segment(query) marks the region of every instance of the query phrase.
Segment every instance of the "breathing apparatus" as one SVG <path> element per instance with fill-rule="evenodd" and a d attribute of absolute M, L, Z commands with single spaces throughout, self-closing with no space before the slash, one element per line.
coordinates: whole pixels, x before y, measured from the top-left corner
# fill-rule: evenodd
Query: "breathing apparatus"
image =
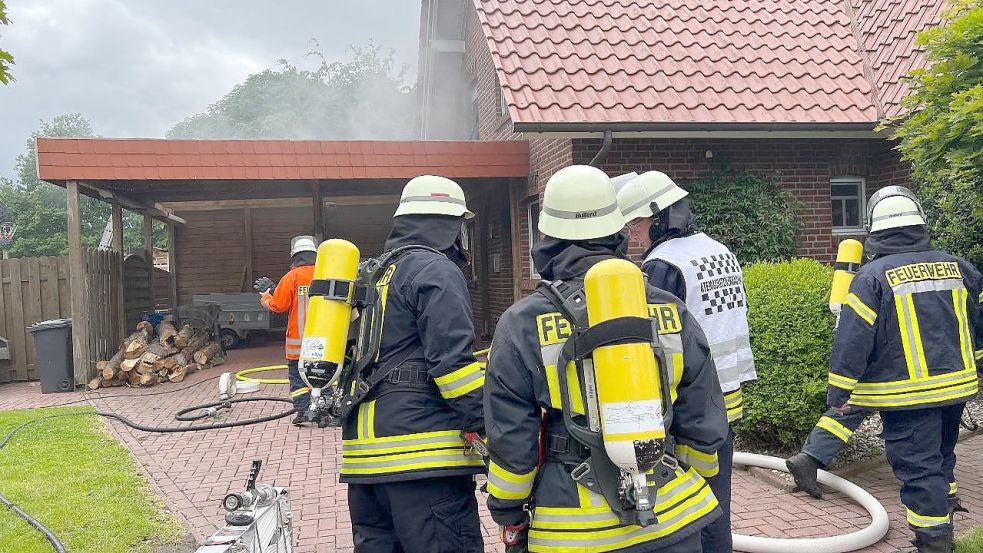
<path fill-rule="evenodd" d="M 829 310 L 838 317 L 842 307 L 842 303 L 846 300 L 852 280 L 862 261 L 863 251 L 863 246 L 859 241 L 852 239 L 847 239 L 840 242 L 837 253 L 829 299 Z"/>

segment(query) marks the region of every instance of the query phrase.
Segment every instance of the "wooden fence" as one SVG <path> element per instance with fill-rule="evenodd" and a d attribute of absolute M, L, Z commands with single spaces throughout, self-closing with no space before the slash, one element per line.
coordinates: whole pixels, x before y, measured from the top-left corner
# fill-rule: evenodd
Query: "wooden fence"
<path fill-rule="evenodd" d="M 115 352 L 120 340 L 120 329 L 118 313 L 119 303 L 122 299 L 119 292 L 120 256 L 115 252 L 83 249 L 84 275 L 70 275 L 67 257 L 47 257 L 0 260 L 0 335 L 9 341 L 11 360 L 0 360 L 0 383 L 38 379 L 37 353 L 32 334 L 26 331 L 27 327 L 39 321 L 71 317 L 70 278 L 82 278 L 85 291 L 89 350 L 86 372 L 93 373 L 96 360 L 108 358 Z"/>

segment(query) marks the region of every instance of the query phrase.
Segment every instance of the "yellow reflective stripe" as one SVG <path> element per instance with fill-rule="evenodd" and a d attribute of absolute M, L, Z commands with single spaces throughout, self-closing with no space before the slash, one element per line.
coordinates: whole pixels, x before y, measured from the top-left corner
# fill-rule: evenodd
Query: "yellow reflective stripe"
<path fill-rule="evenodd" d="M 363 402 L 359 406 L 357 418 L 358 423 L 356 431 L 357 438 L 365 440 L 371 439 L 375 437 L 374 430 L 374 408 L 375 400 L 367 402 Z"/>
<path fill-rule="evenodd" d="M 724 394 L 724 399 L 728 422 L 731 423 L 741 419 L 743 415 L 744 403 L 742 387 L 735 390 Z"/>
<path fill-rule="evenodd" d="M 909 392 L 938 387 L 943 383 L 952 386 L 976 379 L 976 369 L 964 369 L 956 372 L 932 376 L 917 380 L 905 380 L 882 382 L 861 382 L 856 385 L 855 393 L 862 395 L 880 395 Z"/>
<path fill-rule="evenodd" d="M 874 325 L 877 317 L 877 313 L 869 307 L 858 297 L 850 292 L 847 297 L 844 303 L 849 306 L 862 318 L 869 324 L 872 326 Z"/>
<path fill-rule="evenodd" d="M 368 457 L 342 457 L 341 474 L 360 475 L 382 474 L 430 469 L 461 467 L 484 467 L 484 461 L 478 456 L 466 456 L 462 450 L 449 450 L 427 451 Z"/>
<path fill-rule="evenodd" d="M 535 478 L 538 468 L 534 467 L 530 472 L 523 474 L 512 473 L 492 460 L 489 467 L 487 491 L 495 498 L 506 500 L 519 500 L 527 498 L 531 495 Z"/>
<path fill-rule="evenodd" d="M 844 376 L 829 372 L 828 377 L 828 384 L 847 390 L 853 390 L 853 388 L 857 386 L 857 380 Z"/>
<path fill-rule="evenodd" d="M 947 524 L 949 523 L 950 519 L 948 515 L 938 516 L 920 515 L 909 509 L 906 509 L 907 521 L 913 526 L 925 528 Z"/>
<path fill-rule="evenodd" d="M 816 426 L 825 430 L 832 434 L 844 442 L 848 442 L 853 433 L 853 432 L 834 419 L 824 415 L 819 421 Z"/>
<path fill-rule="evenodd" d="M 983 361 L 983 349 L 982 349 L 975 351 L 975 361 L 980 362 L 978 361 Z"/>
<path fill-rule="evenodd" d="M 725 406 L 729 407 L 736 406 L 739 402 L 743 402 L 743 392 L 741 388 L 735 390 L 724 394 Z"/>
<path fill-rule="evenodd" d="M 924 348 L 920 333 L 920 328 L 912 294 L 908 294 L 906 300 L 908 308 L 910 312 L 911 321 L 911 325 L 914 335 L 914 349 L 917 355 L 917 362 L 921 370 L 918 376 L 923 378 L 928 376 L 928 365 L 924 353 Z"/>
<path fill-rule="evenodd" d="M 484 374 L 479 363 L 475 362 L 465 366 L 450 373 L 434 379 L 442 396 L 446 399 L 452 399 L 463 395 L 482 387 L 484 383 Z"/>
<path fill-rule="evenodd" d="M 975 395 L 979 389 L 976 379 L 961 385 L 909 393 L 886 394 L 875 396 L 853 394 L 848 402 L 853 405 L 875 407 L 896 407 L 930 403 L 938 403 Z"/>
<path fill-rule="evenodd" d="M 545 367 L 548 388 L 551 406 L 556 409 L 561 409 L 562 407 L 559 389 L 558 371 L 555 365 L 549 365 Z"/>
<path fill-rule="evenodd" d="M 310 388 L 308 387 L 304 387 L 294 391 L 290 394 L 292 398 L 301 396 L 310 392 Z"/>
<path fill-rule="evenodd" d="M 916 359 L 913 355 L 914 347 L 912 343 L 913 337 L 913 333 L 910 327 L 907 311 L 906 299 L 904 295 L 895 295 L 895 302 L 902 344 L 910 379 L 918 378 L 919 374 L 916 368 Z"/>
<path fill-rule="evenodd" d="M 952 481 L 949 485 L 949 495 L 953 495 L 957 494 L 958 490 L 957 483 Z"/>
<path fill-rule="evenodd" d="M 736 408 L 727 410 L 727 415 L 728 423 L 732 424 L 742 419 L 744 410 L 743 404 Z"/>
<path fill-rule="evenodd" d="M 974 353 L 972 347 L 972 340 L 968 323 L 968 315 L 966 306 L 968 298 L 968 291 L 964 288 L 952 290 L 953 302 L 954 310 L 959 328 L 960 347 L 965 369 L 975 369 L 975 362 Z"/>
<path fill-rule="evenodd" d="M 454 437 L 458 439 L 463 449 L 464 443 L 460 430 L 443 430 L 429 432 L 377 437 L 370 439 L 346 439 L 342 441 L 343 446 L 349 445 L 395 443 L 405 442 L 409 440 L 416 440 L 443 437 Z"/>
<path fill-rule="evenodd" d="M 567 367 L 567 379 L 572 411 L 577 414 L 586 414 L 581 391 L 580 382 L 575 363 L 571 362 Z"/>
<path fill-rule="evenodd" d="M 712 477 L 719 473 L 718 458 L 717 453 L 705 453 L 683 444 L 677 444 L 675 448 L 675 453 L 678 460 L 684 464 L 690 466 L 699 474 L 704 477 Z"/>

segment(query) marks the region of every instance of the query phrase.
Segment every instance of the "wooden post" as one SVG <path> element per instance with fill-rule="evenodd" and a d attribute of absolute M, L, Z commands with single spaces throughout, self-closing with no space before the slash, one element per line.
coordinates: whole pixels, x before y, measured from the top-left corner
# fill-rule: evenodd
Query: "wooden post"
<path fill-rule="evenodd" d="M 112 212 L 112 250 L 118 254 L 120 262 L 118 267 L 118 271 L 115 277 L 117 281 L 117 290 L 116 292 L 118 296 L 116 317 L 117 321 L 117 340 L 120 344 L 127 335 L 124 299 L 123 254 L 123 237 L 122 206 L 116 199 L 111 200 Z"/>
<path fill-rule="evenodd" d="M 146 257 L 149 263 L 149 273 L 148 277 L 150 304 L 152 311 L 156 304 L 154 278 L 153 236 L 153 217 L 148 213 L 143 213 L 143 220 L 144 248 Z"/>
<path fill-rule="evenodd" d="M 69 247 L 69 260 L 71 299 L 71 311 L 73 322 L 73 364 L 76 385 L 82 385 L 88 382 L 90 369 L 89 364 L 89 315 L 87 307 L 87 277 L 82 242 L 78 182 L 69 180 L 66 184 L 67 194 L 67 208 Z"/>
<path fill-rule="evenodd" d="M 168 236 L 168 260 L 169 280 L 170 306 L 172 310 L 179 305 L 177 294 L 177 263 L 176 224 L 172 222 L 167 224 Z"/>
<path fill-rule="evenodd" d="M 245 253 L 244 282 L 241 283 L 240 291 L 247 292 L 251 290 L 252 284 L 254 279 L 253 274 L 253 249 L 252 226 L 252 212 L 250 206 L 243 209 L 244 217 Z"/>
<path fill-rule="evenodd" d="M 313 213 L 313 225 L 314 229 L 313 233 L 317 246 L 324 238 L 323 215 L 323 201 L 321 188 L 318 181 L 314 181 L 312 185 Z"/>
<path fill-rule="evenodd" d="M 522 296 L 522 285 L 523 279 L 527 276 L 522 273 L 521 264 L 521 259 L 525 252 L 522 251 L 522 245 L 523 237 L 521 234 L 520 217 L 524 216 L 524 206 L 520 205 L 520 201 L 522 196 L 519 192 L 519 187 L 522 186 L 522 179 L 515 179 L 510 179 L 509 194 L 511 236 L 513 291 L 513 301 L 518 301 Z"/>

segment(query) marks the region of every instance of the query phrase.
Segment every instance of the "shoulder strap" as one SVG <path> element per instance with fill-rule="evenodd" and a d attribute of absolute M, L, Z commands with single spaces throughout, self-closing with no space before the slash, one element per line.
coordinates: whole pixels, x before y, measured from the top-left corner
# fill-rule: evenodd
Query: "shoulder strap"
<path fill-rule="evenodd" d="M 363 380 L 357 376 L 354 387 L 351 393 L 346 393 L 342 400 L 340 408 L 341 412 L 341 418 L 344 420 L 349 415 L 353 408 L 360 404 L 368 395 L 371 391 L 390 375 L 393 371 L 420 351 L 420 348 L 408 348 L 402 353 L 391 358 L 381 367 L 371 373 L 367 378 Z"/>

